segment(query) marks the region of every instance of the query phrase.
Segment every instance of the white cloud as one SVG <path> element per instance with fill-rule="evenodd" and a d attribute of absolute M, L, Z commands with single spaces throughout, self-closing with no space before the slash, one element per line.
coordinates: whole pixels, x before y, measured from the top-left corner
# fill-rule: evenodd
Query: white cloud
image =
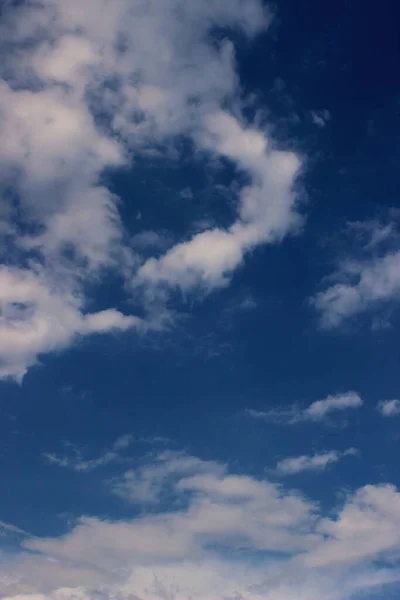
<path fill-rule="evenodd" d="M 13 377 L 18 380 L 22 379 L 28 367 L 34 365 L 41 353 L 63 349 L 77 337 L 97 333 L 104 333 L 133 328 L 141 330 L 144 326 L 139 318 L 132 316 L 125 316 L 113 308 L 95 313 L 83 313 L 84 299 L 81 292 L 73 289 L 71 282 L 67 279 L 58 283 L 49 281 L 45 270 L 33 266 L 29 269 L 7 267 L 3 266 L 0 271 L 0 377 Z"/>
<path fill-rule="evenodd" d="M 323 453 L 311 455 L 303 455 L 295 457 L 290 457 L 283 459 L 277 463 L 275 472 L 280 475 L 288 475 L 297 474 L 306 471 L 323 471 L 329 465 L 336 463 L 343 457 L 357 454 L 357 451 L 353 447 L 342 452 L 336 451 L 331 451 Z"/>
<path fill-rule="evenodd" d="M 320 420 L 333 411 L 342 411 L 351 408 L 359 408 L 364 403 L 358 393 L 352 391 L 342 394 L 330 395 L 326 398 L 312 403 L 303 413 L 304 418 L 314 420 Z"/>
<path fill-rule="evenodd" d="M 307 556 L 306 563 L 313 567 L 329 565 L 358 563 L 373 557 L 377 559 L 381 558 L 387 553 L 400 551 L 399 537 L 400 517 L 400 494 L 393 485 L 384 485 L 378 486 L 368 485 L 356 491 L 353 497 L 348 500 L 338 515 L 336 519 L 322 519 L 316 529 L 326 537 L 321 545 L 317 545 L 315 549 Z"/>
<path fill-rule="evenodd" d="M 253 418 L 275 423 L 290 424 L 294 424 L 306 421 L 324 421 L 332 412 L 339 411 L 343 411 L 352 408 L 359 408 L 364 404 L 358 393 L 350 391 L 345 393 L 327 396 L 325 399 L 316 401 L 305 409 L 301 409 L 299 406 L 295 405 L 283 409 L 275 408 L 265 411 L 261 411 L 252 409 L 248 409 L 246 413 Z"/>
<path fill-rule="evenodd" d="M 163 503 L 130 519 L 114 521 L 93 517 L 82 517 L 64 536 L 26 539 L 20 552 L 9 556 L 0 570 L 0 583 L 3 598 L 27 598 L 33 595 L 49 600 L 137 598 L 143 600 L 196 598 L 200 600 L 243 598 L 250 600 L 342 600 L 357 592 L 373 591 L 384 584 L 400 580 L 396 554 L 400 549 L 400 494 L 392 485 L 365 486 L 349 496 L 335 514 L 324 519 L 317 505 L 300 494 L 263 479 L 229 473 L 227 466 L 179 453 L 169 452 L 149 460 L 140 469 L 159 470 L 152 480 L 162 478 L 170 499 L 169 508 Z"/>
<path fill-rule="evenodd" d="M 154 504 L 160 501 L 162 493 L 167 485 L 177 477 L 182 477 L 187 474 L 201 474 L 205 472 L 210 473 L 220 474 L 224 472 L 224 467 L 216 463 L 203 461 L 195 457 L 189 456 L 179 452 L 166 451 L 157 455 L 152 463 L 147 462 L 136 469 L 132 469 L 125 472 L 123 478 L 113 483 L 113 492 L 132 502 L 140 504 L 147 503 Z"/>
<path fill-rule="evenodd" d="M 378 409 L 382 416 L 386 417 L 390 417 L 395 416 L 400 414 L 400 400 L 396 399 L 387 400 L 381 401 L 378 405 Z"/>
<path fill-rule="evenodd" d="M 248 173 L 252 179 L 252 183 L 241 190 L 237 220 L 227 229 L 216 228 L 200 232 L 192 238 L 175 246 L 159 259 L 151 258 L 142 265 L 138 272 L 138 282 L 156 285 L 170 285 L 185 289 L 201 285 L 210 288 L 226 285 L 232 271 L 242 263 L 245 253 L 258 244 L 280 240 L 287 233 L 300 225 L 301 219 L 295 208 L 295 198 L 293 187 L 296 175 L 300 167 L 299 157 L 292 152 L 284 152 L 269 148 L 270 141 L 261 131 L 247 127 L 236 118 L 224 112 L 220 111 L 207 116 L 202 131 L 197 140 L 199 145 L 212 152 L 216 152 L 236 163 L 237 168 Z"/>
<path fill-rule="evenodd" d="M 22 322 L 14 317 L 16 292 L 2 315 L 1 376 L 20 379 L 42 354 L 63 348 L 72 343 L 77 335 L 138 326 L 139 320 L 116 312 L 113 307 L 98 315 L 86 315 L 86 282 L 100 284 L 106 268 L 118 270 L 134 288 L 143 287 L 147 303 L 151 296 L 165 298 L 165 288 L 178 286 L 181 290 L 201 285 L 208 289 L 226 284 L 232 271 L 242 263 L 245 254 L 258 244 L 275 242 L 300 225 L 292 186 L 301 163 L 296 153 L 278 151 L 266 131 L 245 122 L 232 42 L 227 37 L 218 42 L 212 38 L 215 27 L 222 31 L 234 29 L 250 39 L 268 27 L 271 16 L 259 0 L 209 0 L 201 2 L 102 0 L 100 11 L 96 0 L 48 1 L 7 5 L 2 15 L 1 36 L 7 49 L 0 70 L 0 170 L 4 187 L 12 188 L 18 198 L 20 226 L 15 226 L 15 207 L 12 202 L 4 209 L 0 229 L 14 249 L 15 265 L 2 267 L 11 284 L 20 277 L 36 280 L 40 272 L 41 297 L 50 296 L 53 310 L 48 318 L 35 296 Z M 103 170 L 129 167 L 132 156 L 169 153 L 176 137 L 188 136 L 205 157 L 224 157 L 249 178 L 250 184 L 239 192 L 238 215 L 226 228 L 205 229 L 192 238 L 179 242 L 160 257 L 140 258 L 142 248 L 161 250 L 159 233 L 138 232 L 131 243 L 118 210 L 119 201 L 103 183 Z M 146 315 L 146 327 L 162 327 L 164 317 L 159 312 Z M 15 331 L 10 357 L 4 349 Z"/>
<path fill-rule="evenodd" d="M 181 560 L 202 555 L 208 544 L 216 543 L 228 547 L 233 543 L 243 547 L 284 552 L 298 551 L 309 547 L 313 540 L 312 527 L 316 506 L 295 492 L 285 492 L 279 485 L 245 476 L 229 474 L 225 465 L 174 452 L 165 452 L 138 470 L 136 481 L 125 477 L 121 481 L 122 487 L 129 481 L 129 487 L 123 497 L 136 503 L 153 503 L 161 498 L 161 491 L 166 492 L 177 499 L 176 509 L 171 512 L 160 511 L 145 514 L 137 520 L 112 522 L 90 517 L 81 518 L 75 529 L 63 539 L 33 539 L 25 542 L 25 547 L 40 552 L 44 552 L 59 560 L 94 562 L 104 562 L 104 569 L 124 567 L 132 561 L 139 562 L 153 560 Z"/>

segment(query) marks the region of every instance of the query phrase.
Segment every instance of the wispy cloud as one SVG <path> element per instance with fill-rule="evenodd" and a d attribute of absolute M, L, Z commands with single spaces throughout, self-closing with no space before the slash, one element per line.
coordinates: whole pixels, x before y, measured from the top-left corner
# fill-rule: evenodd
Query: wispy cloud
<path fill-rule="evenodd" d="M 322 328 L 331 329 L 339 326 L 345 321 L 358 314 L 377 310 L 398 301 L 400 297 L 400 259 L 398 225 L 398 215 L 392 211 L 392 220 L 388 222 L 372 221 L 349 223 L 349 229 L 357 234 L 358 246 L 354 252 L 354 259 L 347 259 L 340 262 L 338 267 L 326 281 L 328 285 L 311 299 L 311 303 L 319 315 Z"/>
<path fill-rule="evenodd" d="M 356 261 L 351 263 L 344 264 L 336 276 L 344 282 L 336 283 L 316 295 L 313 301 L 314 307 L 321 316 L 321 325 L 326 328 L 333 328 L 339 325 L 345 320 L 359 313 L 374 309 L 388 301 L 397 299 L 400 294 L 400 252 L 389 253 L 382 257 L 363 262 Z"/>
<path fill-rule="evenodd" d="M 351 448 L 342 452 L 336 451 L 332 451 L 311 455 L 303 455 L 295 457 L 290 457 L 283 459 L 277 463 L 275 471 L 278 475 L 284 476 L 297 474 L 306 471 L 321 471 L 325 470 L 327 466 L 338 462 L 342 458 L 350 455 L 354 456 L 358 454 L 357 449 Z"/>
<path fill-rule="evenodd" d="M 247 409 L 246 414 L 251 417 L 273 423 L 293 425 L 301 422 L 310 421 L 323 421 L 334 412 L 341 412 L 349 409 L 362 407 L 363 401 L 357 392 L 350 391 L 342 394 L 330 395 L 323 399 L 314 402 L 306 408 L 302 409 L 297 405 L 293 405 L 287 408 L 281 409 L 277 407 L 264 411 L 251 409 Z"/>
<path fill-rule="evenodd" d="M 211 461 L 207 462 L 181 452 L 167 451 L 159 454 L 152 460 L 148 460 L 142 465 L 137 468 L 126 471 L 121 479 L 112 482 L 112 489 L 114 493 L 132 502 L 139 504 L 155 504 L 160 501 L 163 491 L 169 486 L 177 480 L 182 478 L 186 475 L 200 475 L 206 473 L 211 473 L 220 474 L 225 470 L 223 466 Z"/>
<path fill-rule="evenodd" d="M 322 420 L 329 414 L 334 411 L 342 411 L 351 408 L 358 408 L 362 406 L 363 402 L 358 393 L 352 391 L 342 394 L 330 395 L 326 398 L 312 403 L 303 413 L 303 418 L 314 420 Z"/>
<path fill-rule="evenodd" d="M 87 472 L 106 465 L 112 462 L 124 460 L 121 453 L 125 450 L 133 443 L 134 439 L 133 435 L 124 435 L 116 439 L 110 449 L 96 458 L 90 459 L 88 460 L 83 458 L 81 451 L 75 446 L 71 444 L 68 444 L 72 451 L 72 455 L 66 455 L 60 456 L 54 453 L 44 453 L 43 456 L 48 463 L 54 465 L 61 467 L 70 468 L 79 472 Z"/>
<path fill-rule="evenodd" d="M 321 109 L 323 110 L 315 110 L 310 112 L 310 115 L 312 123 L 317 126 L 321 128 L 324 128 L 328 122 L 330 120 L 331 116 L 330 112 L 326 109 Z"/>
<path fill-rule="evenodd" d="M 0 537 L 3 536 L 13 535 L 25 537 L 33 537 L 33 536 L 24 530 L 16 526 L 0 521 Z"/>

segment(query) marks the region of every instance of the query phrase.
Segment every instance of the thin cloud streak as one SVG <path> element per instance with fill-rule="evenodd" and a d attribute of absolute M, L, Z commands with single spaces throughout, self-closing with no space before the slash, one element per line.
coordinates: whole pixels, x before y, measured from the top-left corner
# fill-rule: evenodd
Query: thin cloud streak
<path fill-rule="evenodd" d="M 334 413 L 341 413 L 345 410 L 359 408 L 363 405 L 363 401 L 358 393 L 351 391 L 342 394 L 330 395 L 324 399 L 313 402 L 309 407 L 302 409 L 298 405 L 293 405 L 288 408 L 274 408 L 264 411 L 249 409 L 246 410 L 246 414 L 252 418 L 278 424 L 293 425 L 303 422 L 324 422 Z"/>
<path fill-rule="evenodd" d="M 73 456 L 60 456 L 54 453 L 43 453 L 42 455 L 48 464 L 71 469 L 78 472 L 88 472 L 113 462 L 121 462 L 125 459 L 121 453 L 129 448 L 134 441 L 133 435 L 127 434 L 116 439 L 109 450 L 105 452 L 96 458 L 87 460 L 84 459 L 81 452 L 76 446 L 69 444 L 73 452 Z"/>
<path fill-rule="evenodd" d="M 352 447 L 342 452 L 336 451 L 331 451 L 308 456 L 306 455 L 285 458 L 278 462 L 275 469 L 275 473 L 281 476 L 293 475 L 301 473 L 305 471 L 323 471 L 330 465 L 337 463 L 343 458 L 347 456 L 358 456 L 358 451 Z"/>

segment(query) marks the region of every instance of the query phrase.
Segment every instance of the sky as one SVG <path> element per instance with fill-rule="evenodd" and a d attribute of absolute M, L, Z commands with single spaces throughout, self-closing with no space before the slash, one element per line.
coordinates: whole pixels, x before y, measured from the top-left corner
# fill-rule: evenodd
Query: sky
<path fill-rule="evenodd" d="M 400 593 L 400 479 L 398 471 L 400 400 L 398 332 L 400 328 L 400 213 L 398 176 L 400 109 L 400 8 L 395 1 L 339 0 L 333 3 L 310 0 L 163 0 L 3 0 L 0 9 L 0 518 L 0 599 L 12 600 L 394 600 Z"/>

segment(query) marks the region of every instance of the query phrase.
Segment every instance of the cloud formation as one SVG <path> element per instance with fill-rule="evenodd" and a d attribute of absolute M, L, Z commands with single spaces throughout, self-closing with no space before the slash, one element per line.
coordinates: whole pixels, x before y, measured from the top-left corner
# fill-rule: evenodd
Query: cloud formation
<path fill-rule="evenodd" d="M 19 4 L 5 3 L 0 33 L 4 57 L 0 71 L 0 169 L 5 202 L 1 217 L 1 251 L 7 254 L 7 264 L 2 267 L 0 286 L 0 376 L 21 380 L 29 367 L 37 363 L 42 354 L 65 348 L 81 335 L 131 329 L 142 332 L 163 326 L 165 314 L 160 305 L 152 312 L 153 301 L 165 301 L 170 289 L 190 290 L 200 285 L 207 291 L 227 284 L 231 273 L 241 264 L 246 253 L 259 244 L 277 242 L 301 224 L 293 187 L 301 162 L 295 152 L 279 151 L 265 129 L 246 122 L 243 111 L 245 103 L 238 78 L 230 29 L 250 39 L 268 28 L 271 15 L 259 0 L 240 1 L 209 0 L 199 3 L 170 0 L 166 3 L 119 0 L 102 0 L 100 12 L 94 0 L 68 2 L 68 9 L 62 0 L 31 1 Z M 224 228 L 210 228 L 178 241 L 160 257 L 148 257 L 148 250 L 161 250 L 159 232 L 127 232 L 119 212 L 119 199 L 108 188 L 105 173 L 130 168 L 136 156 L 174 157 L 171 149 L 182 136 L 193 144 L 194 150 L 208 160 L 224 158 L 249 181 L 238 193 L 236 218 Z M 99 313 L 88 314 L 88 289 L 100 285 L 104 276 L 112 270 L 125 280 L 125 289 L 144 296 L 146 313 L 144 321 L 111 307 Z M 145 243 L 146 257 L 141 255 Z"/>
<path fill-rule="evenodd" d="M 299 493 L 269 481 L 229 472 L 227 465 L 179 453 L 168 452 L 147 461 L 138 477 L 139 485 L 145 470 L 153 475 L 146 478 L 157 482 L 156 496 L 160 499 L 160 478 L 164 492 L 163 503 L 130 519 L 115 520 L 93 517 L 81 517 L 71 529 L 60 537 L 26 538 L 19 553 L 9 556 L 5 568 L 0 568 L 0 579 L 3 598 L 40 598 L 51 600 L 79 598 L 126 599 L 134 597 L 143 600 L 196 598 L 200 600 L 236 598 L 277 600 L 316 599 L 343 600 L 358 592 L 373 591 L 378 586 L 399 581 L 400 573 L 392 564 L 394 554 L 400 550 L 400 493 L 391 485 L 365 486 L 349 495 L 335 514 L 328 518 L 321 515 L 318 505 Z M 154 488 L 149 498 L 154 499 Z"/>
<path fill-rule="evenodd" d="M 342 394 L 330 395 L 324 399 L 316 401 L 306 408 L 302 409 L 297 405 L 293 405 L 288 408 L 281 409 L 275 408 L 264 411 L 249 409 L 246 412 L 250 417 L 274 423 L 292 425 L 302 422 L 309 421 L 324 421 L 333 413 L 338 412 L 342 412 L 348 409 L 361 407 L 364 403 L 358 393 L 350 391 Z"/>

